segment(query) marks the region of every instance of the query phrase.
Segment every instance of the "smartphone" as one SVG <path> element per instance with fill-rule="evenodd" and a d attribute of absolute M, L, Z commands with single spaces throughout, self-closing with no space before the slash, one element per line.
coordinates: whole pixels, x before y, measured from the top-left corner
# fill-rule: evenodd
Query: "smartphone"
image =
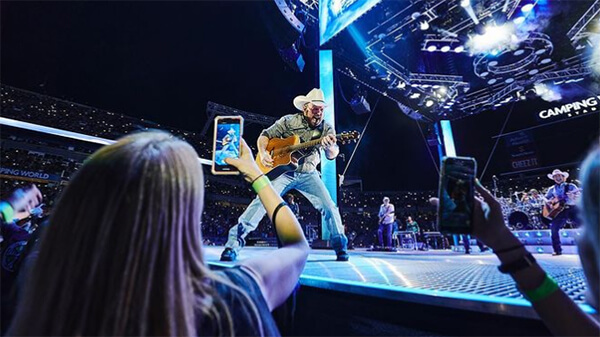
<path fill-rule="evenodd" d="M 443 233 L 458 234 L 472 234 L 472 228 L 474 209 L 474 198 L 475 176 L 477 170 L 475 158 L 465 157 L 445 157 L 442 162 L 442 166 L 440 178 L 439 189 L 438 223 L 439 231 Z"/>
<path fill-rule="evenodd" d="M 225 161 L 226 158 L 239 158 L 241 149 L 241 139 L 243 131 L 243 116 L 219 116 L 215 118 L 214 125 L 213 154 L 213 158 L 212 173 L 216 175 L 235 175 L 240 173 L 235 167 L 228 165 Z"/>

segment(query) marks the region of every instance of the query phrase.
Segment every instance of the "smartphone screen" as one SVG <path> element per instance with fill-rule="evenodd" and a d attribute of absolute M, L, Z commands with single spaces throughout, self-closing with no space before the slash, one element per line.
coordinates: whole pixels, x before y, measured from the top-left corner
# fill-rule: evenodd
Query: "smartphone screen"
<path fill-rule="evenodd" d="M 241 147 L 241 139 L 243 131 L 243 118 L 240 116 L 219 116 L 215 118 L 215 124 L 213 146 L 213 163 L 212 170 L 213 174 L 239 174 L 239 171 L 235 167 L 228 165 L 225 161 L 226 158 L 239 158 Z"/>
<path fill-rule="evenodd" d="M 442 172 L 440 177 L 439 194 L 438 225 L 441 232 L 457 234 L 468 234 L 472 233 L 472 226 L 474 206 L 474 189 L 476 169 L 476 162 L 474 158 L 460 157 L 445 157 L 442 163 Z"/>

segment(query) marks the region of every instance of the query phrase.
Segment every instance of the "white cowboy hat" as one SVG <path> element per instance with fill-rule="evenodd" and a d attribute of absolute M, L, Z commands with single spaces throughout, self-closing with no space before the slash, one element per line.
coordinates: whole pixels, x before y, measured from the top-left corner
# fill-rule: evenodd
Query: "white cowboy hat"
<path fill-rule="evenodd" d="M 554 169 L 551 174 L 549 174 L 546 176 L 550 179 L 554 179 L 552 178 L 556 175 L 563 175 L 563 176 L 566 180 L 569 176 L 569 173 L 565 172 L 562 171 L 558 169 Z"/>
<path fill-rule="evenodd" d="M 300 95 L 294 98 L 293 103 L 296 108 L 301 111 L 306 103 L 311 103 L 317 106 L 326 106 L 325 100 L 324 93 L 321 89 L 317 88 L 313 88 L 306 96 Z"/>

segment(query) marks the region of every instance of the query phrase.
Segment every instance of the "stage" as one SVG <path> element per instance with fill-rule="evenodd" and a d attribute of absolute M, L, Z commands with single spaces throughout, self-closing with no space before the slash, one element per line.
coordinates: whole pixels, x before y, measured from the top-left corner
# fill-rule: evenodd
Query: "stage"
<path fill-rule="evenodd" d="M 320 295 L 314 298 L 322 298 L 326 294 L 356 299 L 346 304 L 364 305 L 363 310 L 369 311 L 367 302 L 382 300 L 391 306 L 400 308 L 401 303 L 408 308 L 425 308 L 431 314 L 431 309 L 436 308 L 434 315 L 447 316 L 448 312 L 461 312 L 468 317 L 493 317 L 495 322 L 530 321 L 539 321 L 531 306 L 516 289 L 511 278 L 497 271 L 498 259 L 490 252 L 467 255 L 446 250 L 386 252 L 370 252 L 363 250 L 350 251 L 351 257 L 349 262 L 336 262 L 333 250 L 312 250 L 300 281 L 301 289 L 315 289 Z M 592 308 L 584 304 L 583 297 L 586 288 L 584 275 L 577 255 L 552 256 L 548 254 L 536 254 L 536 258 L 540 264 L 577 303 L 587 312 L 593 312 Z M 222 247 L 207 247 L 207 262 L 216 267 L 231 267 L 234 263 L 218 262 Z M 264 254 L 275 248 L 247 247 L 241 253 L 239 260 Z M 451 330 L 461 334 L 488 334 L 475 328 L 467 331 Z M 418 325 L 410 330 L 429 331 L 437 330 Z M 546 334 L 539 326 L 528 330 Z M 504 334 L 512 334 L 510 330 L 492 330 Z"/>

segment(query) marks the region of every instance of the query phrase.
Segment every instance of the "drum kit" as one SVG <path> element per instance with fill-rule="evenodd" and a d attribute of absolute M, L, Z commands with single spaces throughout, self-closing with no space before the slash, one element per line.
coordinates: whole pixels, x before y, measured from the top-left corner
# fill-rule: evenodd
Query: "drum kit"
<path fill-rule="evenodd" d="M 542 214 L 543 201 L 526 198 L 520 198 L 520 195 L 527 192 L 516 192 L 509 198 L 498 198 L 501 205 L 505 222 L 512 230 L 541 229 L 546 229 L 547 225 L 542 220 Z"/>

